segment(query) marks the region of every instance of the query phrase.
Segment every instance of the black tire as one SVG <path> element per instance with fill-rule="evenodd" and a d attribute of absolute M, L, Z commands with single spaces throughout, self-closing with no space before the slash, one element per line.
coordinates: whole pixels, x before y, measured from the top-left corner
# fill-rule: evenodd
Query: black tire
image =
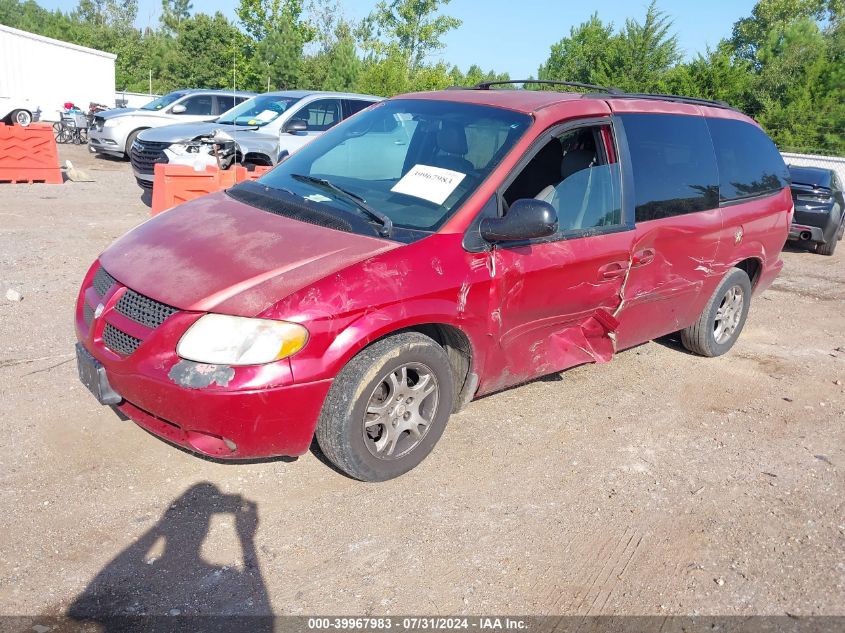
<path fill-rule="evenodd" d="M 125 159 L 130 161 L 130 155 L 131 147 L 133 143 L 141 131 L 144 131 L 141 129 L 132 132 L 128 135 L 127 140 L 125 146 Z"/>
<path fill-rule="evenodd" d="M 446 351 L 430 338 L 414 331 L 390 336 L 375 343 L 358 353 L 338 374 L 325 400 L 316 431 L 316 437 L 323 454 L 340 470 L 352 477 L 364 481 L 385 481 L 406 473 L 424 460 L 442 435 L 454 404 L 454 381 Z M 436 397 L 423 395 L 416 405 L 418 409 L 428 405 L 427 417 L 431 420 L 422 430 L 416 426 L 418 439 L 406 429 L 395 435 L 401 439 L 393 444 L 399 451 L 402 442 L 410 447 L 394 456 L 378 456 L 374 453 L 382 433 L 389 433 L 385 426 L 376 424 L 367 431 L 365 427 L 367 416 L 379 415 L 367 412 L 373 402 L 386 410 L 392 407 L 392 412 L 384 415 L 410 416 L 402 400 L 400 413 L 388 383 L 394 372 L 401 372 L 405 366 L 407 374 L 406 388 L 413 389 L 414 367 L 430 371 L 430 376 L 423 384 L 434 384 Z M 390 442 L 385 434 L 383 439 L 389 448 Z M 382 401 L 377 399 L 384 386 Z M 394 417 L 395 423 L 402 424 L 398 417 Z"/>
<path fill-rule="evenodd" d="M 9 120 L 10 120 L 12 124 L 16 124 L 25 127 L 29 126 L 32 122 L 33 118 L 31 113 L 27 110 L 23 109 L 18 109 L 13 111 L 9 116 Z"/>
<path fill-rule="evenodd" d="M 838 242 L 835 233 L 834 236 L 827 242 L 823 244 L 818 242 L 816 249 L 816 253 L 822 255 L 828 256 L 832 256 L 836 249 Z"/>
<path fill-rule="evenodd" d="M 705 306 L 698 320 L 692 325 L 681 331 L 681 341 L 685 348 L 694 353 L 707 357 L 715 357 L 726 353 L 735 343 L 744 326 L 749 310 L 752 289 L 750 281 L 746 273 L 741 269 L 733 268 L 722 280 Z M 717 339 L 717 316 L 726 301 L 730 301 L 729 294 L 738 288 L 741 292 L 741 311 L 730 329 L 729 333 L 722 334 L 723 338 Z"/>

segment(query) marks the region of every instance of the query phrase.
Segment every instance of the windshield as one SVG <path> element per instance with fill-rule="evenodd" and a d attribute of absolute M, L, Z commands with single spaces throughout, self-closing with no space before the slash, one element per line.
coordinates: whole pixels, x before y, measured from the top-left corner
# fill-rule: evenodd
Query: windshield
<path fill-rule="evenodd" d="M 285 96 L 261 95 L 247 100 L 227 112 L 217 119 L 217 123 L 236 125 L 263 126 L 278 118 L 294 103 L 298 101 L 298 98 Z"/>
<path fill-rule="evenodd" d="M 172 92 L 156 99 L 140 108 L 144 110 L 161 110 L 187 94 L 187 91 L 179 91 L 175 92 Z"/>
<path fill-rule="evenodd" d="M 394 226 L 418 232 L 436 231 L 477 188 L 499 163 L 531 124 L 531 116 L 505 109 L 446 101 L 413 99 L 386 101 L 349 119 L 302 148 L 258 181 L 280 194 L 293 194 L 323 212 L 354 209 L 356 203 L 347 196 L 338 195 L 316 180 L 323 179 L 364 201 L 372 209 L 388 217 Z"/>

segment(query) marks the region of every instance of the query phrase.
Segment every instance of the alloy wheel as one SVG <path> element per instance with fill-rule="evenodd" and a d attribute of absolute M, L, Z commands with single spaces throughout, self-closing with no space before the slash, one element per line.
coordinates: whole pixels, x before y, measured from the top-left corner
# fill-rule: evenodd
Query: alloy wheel
<path fill-rule="evenodd" d="M 371 454 L 380 459 L 398 459 L 411 451 L 423 440 L 431 425 L 437 410 L 440 389 L 434 372 L 422 363 L 407 363 L 391 371 L 379 381 L 369 398 L 363 421 L 364 442 Z"/>
<path fill-rule="evenodd" d="M 729 340 L 736 330 L 740 322 L 744 308 L 744 291 L 740 286 L 736 285 L 728 289 L 724 296 L 716 313 L 714 321 L 714 336 L 716 343 L 723 344 Z"/>

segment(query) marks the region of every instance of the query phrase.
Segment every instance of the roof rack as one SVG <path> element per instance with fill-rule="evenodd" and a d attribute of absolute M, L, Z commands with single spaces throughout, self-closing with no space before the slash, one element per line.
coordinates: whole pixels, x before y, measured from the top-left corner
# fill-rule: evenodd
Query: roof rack
<path fill-rule="evenodd" d="M 479 83 L 470 89 L 483 90 L 488 90 L 491 86 L 514 84 L 524 84 L 529 83 L 547 85 L 556 85 L 580 88 L 603 92 L 613 95 L 621 95 L 625 93 L 616 88 L 599 86 L 585 83 L 551 80 L 528 79 L 524 80 L 512 80 L 488 81 Z"/>
<path fill-rule="evenodd" d="M 628 93 L 613 87 L 604 87 L 586 83 L 552 80 L 528 79 L 524 80 L 507 80 L 482 82 L 470 88 L 464 88 L 457 86 L 452 86 L 447 89 L 489 90 L 493 86 L 502 85 L 532 83 L 546 85 L 556 85 L 580 88 L 596 91 L 603 94 L 584 94 L 582 98 L 622 98 L 659 100 L 736 110 L 734 107 L 724 101 L 657 93 Z"/>
<path fill-rule="evenodd" d="M 621 98 L 642 99 L 659 100 L 690 104 L 693 105 L 702 105 L 727 109 L 736 110 L 729 104 L 720 100 L 713 100 L 701 98 L 655 93 L 635 93 L 613 92 L 608 91 L 606 95 L 597 95 L 605 98 Z M 593 99 L 596 95 L 589 95 Z"/>

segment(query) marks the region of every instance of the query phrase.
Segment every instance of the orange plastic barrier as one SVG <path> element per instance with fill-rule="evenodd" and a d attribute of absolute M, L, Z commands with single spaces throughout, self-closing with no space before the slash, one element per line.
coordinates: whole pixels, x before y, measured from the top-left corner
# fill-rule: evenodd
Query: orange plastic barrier
<path fill-rule="evenodd" d="M 28 182 L 41 182 L 60 185 L 63 181 L 56 144 L 51 125 L 47 123 L 36 123 L 27 127 L 0 124 L 0 182 Z"/>
<path fill-rule="evenodd" d="M 248 171 L 244 166 L 235 166 L 227 170 L 220 171 L 215 167 L 208 167 L 203 171 L 195 171 L 192 166 L 157 163 L 154 169 L 154 180 L 151 212 L 153 216 L 181 203 L 230 187 L 237 183 L 247 180 L 255 180 L 273 168 L 268 166 L 256 166 L 254 171 Z"/>

